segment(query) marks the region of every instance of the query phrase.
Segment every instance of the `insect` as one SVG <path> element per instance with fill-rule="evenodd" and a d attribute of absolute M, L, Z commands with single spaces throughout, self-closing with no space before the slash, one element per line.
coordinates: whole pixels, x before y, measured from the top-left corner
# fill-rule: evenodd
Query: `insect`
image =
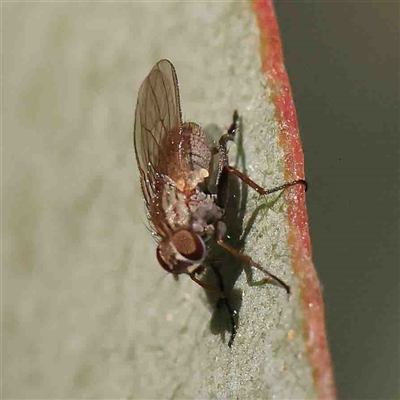
<path fill-rule="evenodd" d="M 158 243 L 156 254 L 158 261 L 162 268 L 176 277 L 184 273 L 206 290 L 219 292 L 228 309 L 232 326 L 231 337 L 228 344 L 230 348 L 236 335 L 235 314 L 225 296 L 222 278 L 217 268 L 209 264 L 207 257 L 212 241 L 251 266 L 261 271 L 270 279 L 277 283 L 290 293 L 290 288 L 285 282 L 268 271 L 249 257 L 231 246 L 225 241 L 226 227 L 224 220 L 224 209 L 228 195 L 228 178 L 231 173 L 262 195 L 266 195 L 297 184 L 307 185 L 304 179 L 298 179 L 268 190 L 262 188 L 237 169 L 229 165 L 227 143 L 234 140 L 239 127 L 239 117 L 236 110 L 233 115 L 233 121 L 227 132 L 221 136 L 217 145 L 209 146 L 205 135 L 198 124 L 191 122 L 183 122 L 176 71 L 171 62 L 164 59 L 155 65 L 140 87 L 135 114 L 135 121 L 133 138 L 140 179 L 141 188 L 151 229 Z M 214 287 L 202 281 L 200 275 L 207 268 L 212 268 L 217 276 L 219 287 Z M 211 191 L 209 183 L 212 178 L 215 182 L 215 189 Z M 217 168 L 213 168 L 216 159 Z"/>

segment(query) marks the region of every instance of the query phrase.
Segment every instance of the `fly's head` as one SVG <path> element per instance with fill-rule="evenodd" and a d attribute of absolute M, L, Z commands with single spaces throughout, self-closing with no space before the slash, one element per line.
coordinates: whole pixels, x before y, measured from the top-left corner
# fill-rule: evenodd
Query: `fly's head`
<path fill-rule="evenodd" d="M 161 266 L 168 272 L 175 274 L 189 273 L 193 272 L 194 268 L 200 265 L 206 257 L 207 253 L 205 244 L 202 238 L 198 235 L 188 230 L 183 229 L 176 232 L 171 236 L 165 238 L 160 241 L 157 248 L 157 258 Z"/>

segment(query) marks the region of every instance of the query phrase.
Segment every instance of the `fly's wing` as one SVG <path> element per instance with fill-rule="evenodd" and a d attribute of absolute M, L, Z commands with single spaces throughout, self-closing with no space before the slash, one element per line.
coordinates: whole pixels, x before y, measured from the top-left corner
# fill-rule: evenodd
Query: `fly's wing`
<path fill-rule="evenodd" d="M 167 184 L 168 178 L 175 180 L 179 178 L 179 171 L 186 170 L 185 160 L 181 158 L 182 138 L 181 132 L 182 120 L 180 106 L 177 76 L 173 65 L 167 60 L 161 60 L 153 68 L 141 86 L 139 91 L 135 114 L 134 145 L 140 176 L 142 190 L 150 221 L 159 234 L 162 229 L 164 216 L 162 208 L 161 195 Z"/>

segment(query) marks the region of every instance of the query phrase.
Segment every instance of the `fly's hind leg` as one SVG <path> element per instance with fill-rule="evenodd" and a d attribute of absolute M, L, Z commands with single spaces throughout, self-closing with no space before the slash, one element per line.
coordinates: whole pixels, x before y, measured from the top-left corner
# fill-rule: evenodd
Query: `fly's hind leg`
<path fill-rule="evenodd" d="M 227 132 L 220 138 L 218 146 L 218 151 L 220 155 L 218 170 L 217 187 L 217 205 L 224 208 L 228 197 L 228 186 L 229 174 L 233 174 L 261 195 L 267 195 L 287 188 L 299 184 L 303 185 L 307 191 L 307 182 L 303 179 L 299 179 L 291 181 L 270 189 L 264 189 L 247 176 L 237 169 L 229 165 L 227 145 L 228 141 L 234 141 L 236 134 L 240 128 L 240 118 L 237 111 L 235 109 L 233 116 L 233 121 Z"/>
<path fill-rule="evenodd" d="M 218 144 L 218 151 L 220 154 L 216 184 L 217 186 L 217 205 L 222 208 L 225 208 L 228 196 L 229 167 L 228 152 L 227 145 L 228 141 L 234 141 L 236 134 L 240 128 L 240 118 L 236 109 L 233 114 L 233 120 L 227 132 L 223 135 L 221 137 Z"/>
<path fill-rule="evenodd" d="M 235 168 L 228 165 L 226 168 L 229 172 L 236 176 L 240 179 L 246 184 L 255 190 L 261 195 L 267 195 L 287 188 L 294 185 L 301 184 L 305 187 L 306 191 L 308 186 L 306 180 L 302 179 L 291 181 L 270 189 L 265 189 L 257 184 L 247 176 Z"/>
<path fill-rule="evenodd" d="M 240 118 L 236 109 L 233 114 L 233 119 L 231 124 L 226 133 L 222 135 L 219 141 L 218 146 L 218 150 L 221 155 L 219 168 L 219 172 L 228 165 L 228 154 L 227 145 L 228 141 L 234 141 L 237 133 L 240 128 Z"/>
<path fill-rule="evenodd" d="M 294 185 L 300 184 L 304 186 L 306 191 L 308 186 L 306 180 L 302 179 L 299 179 L 291 181 L 270 189 L 264 189 L 243 173 L 235 168 L 229 165 L 228 159 L 227 142 L 235 140 L 236 133 L 240 128 L 240 118 L 237 111 L 235 109 L 233 116 L 233 121 L 227 132 L 220 139 L 218 149 L 221 154 L 219 167 L 217 184 L 221 186 L 221 188 L 218 187 L 218 195 L 221 191 L 221 203 L 226 196 L 228 179 L 229 173 L 233 174 L 249 186 L 255 190 L 261 195 L 267 195 L 287 188 Z"/>

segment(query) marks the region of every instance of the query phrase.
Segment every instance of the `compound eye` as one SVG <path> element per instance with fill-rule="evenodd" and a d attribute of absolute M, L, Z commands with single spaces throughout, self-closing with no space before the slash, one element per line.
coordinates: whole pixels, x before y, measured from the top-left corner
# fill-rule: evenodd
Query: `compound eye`
<path fill-rule="evenodd" d="M 158 246 L 156 252 L 157 259 L 159 263 L 162 267 L 164 269 L 168 272 L 171 273 L 173 272 L 172 268 L 166 263 L 161 255 L 160 248 L 160 246 Z"/>
<path fill-rule="evenodd" d="M 172 242 L 176 249 L 182 256 L 191 261 L 196 262 L 200 262 L 204 259 L 205 253 L 205 245 L 202 239 L 197 235 L 189 231 L 183 230 L 176 233 L 172 238 Z"/>

